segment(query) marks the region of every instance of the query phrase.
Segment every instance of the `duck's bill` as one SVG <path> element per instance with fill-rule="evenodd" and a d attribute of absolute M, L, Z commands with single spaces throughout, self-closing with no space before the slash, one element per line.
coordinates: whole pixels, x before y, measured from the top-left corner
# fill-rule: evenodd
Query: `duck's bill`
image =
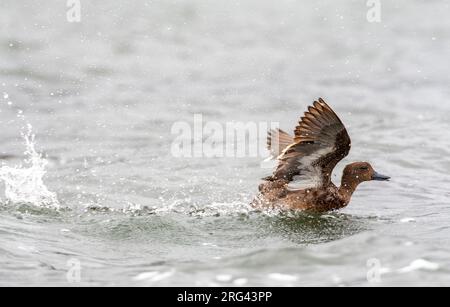
<path fill-rule="evenodd" d="M 391 177 L 380 174 L 375 172 L 373 176 L 372 175 L 372 180 L 377 181 L 388 181 L 392 178 Z"/>

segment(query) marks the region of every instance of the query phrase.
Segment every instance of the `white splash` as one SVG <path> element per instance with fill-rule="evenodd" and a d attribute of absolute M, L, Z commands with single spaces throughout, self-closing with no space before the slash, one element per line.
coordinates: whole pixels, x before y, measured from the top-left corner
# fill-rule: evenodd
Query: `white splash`
<path fill-rule="evenodd" d="M 397 271 L 400 273 L 409 273 L 418 270 L 433 271 L 437 271 L 440 267 L 440 265 L 423 259 L 417 259 L 410 263 L 410 265 L 406 267 L 402 268 Z"/>
<path fill-rule="evenodd" d="M 298 280 L 298 277 L 293 275 L 277 273 L 272 273 L 268 275 L 268 278 L 278 281 L 283 282 L 293 282 Z"/>
<path fill-rule="evenodd" d="M 162 215 L 173 213 L 187 214 L 191 216 L 198 217 L 211 217 L 237 215 L 248 215 L 256 210 L 249 205 L 249 203 L 237 201 L 232 202 L 228 203 L 224 203 L 212 202 L 211 204 L 203 205 L 192 203 L 191 199 L 183 199 L 177 200 L 165 206 L 159 207 L 154 207 L 149 209 L 153 214 Z M 135 207 L 133 208 L 137 209 L 140 207 Z M 130 210 L 127 210 L 128 213 Z"/>
<path fill-rule="evenodd" d="M 406 217 L 408 218 L 404 218 L 399 221 L 402 223 L 412 223 L 416 221 L 414 218 L 410 218 Z"/>
<path fill-rule="evenodd" d="M 241 287 L 246 285 L 248 283 L 248 279 L 244 278 L 238 278 L 233 281 L 233 285 L 238 286 L 236 287 Z"/>
<path fill-rule="evenodd" d="M 220 282 L 230 282 L 233 278 L 233 276 L 229 274 L 219 274 L 221 275 L 217 275 L 215 279 Z"/>
<path fill-rule="evenodd" d="M 46 173 L 45 169 L 48 163 L 48 161 L 42 157 L 42 155 L 35 150 L 35 136 L 32 132 L 32 126 L 28 124 L 26 133 L 22 132 L 22 137 L 24 138 L 26 147 L 24 165 L 14 167 L 4 166 L 0 167 L 0 179 L 5 183 L 5 196 L 8 201 L 15 204 L 22 203 L 32 204 L 38 206 L 59 209 L 60 207 L 56 194 L 48 190 L 43 181 L 43 178 Z"/>
<path fill-rule="evenodd" d="M 173 268 L 172 270 L 164 272 L 155 271 L 149 272 L 145 272 L 138 275 L 133 278 L 134 281 L 140 281 L 157 282 L 161 281 L 170 277 L 176 272 Z"/>

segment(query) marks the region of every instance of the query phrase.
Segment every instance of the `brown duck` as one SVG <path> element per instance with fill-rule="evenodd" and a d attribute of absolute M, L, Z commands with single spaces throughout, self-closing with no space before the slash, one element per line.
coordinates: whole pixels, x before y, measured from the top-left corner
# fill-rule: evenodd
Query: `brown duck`
<path fill-rule="evenodd" d="M 331 180 L 332 171 L 339 162 L 348 155 L 351 147 L 351 140 L 343 123 L 323 99 L 319 98 L 308 110 L 301 119 L 295 130 L 294 137 L 279 129 L 270 131 L 268 137 L 268 147 L 273 157 L 278 157 L 278 165 L 272 176 L 267 177 L 259 187 L 260 193 L 254 202 L 254 206 L 293 210 L 305 210 L 319 212 L 323 212 L 340 209 L 348 205 L 353 194 L 360 183 L 367 181 L 388 181 L 390 177 L 378 174 L 368 162 L 358 162 L 345 166 L 340 187 L 335 186 Z"/>

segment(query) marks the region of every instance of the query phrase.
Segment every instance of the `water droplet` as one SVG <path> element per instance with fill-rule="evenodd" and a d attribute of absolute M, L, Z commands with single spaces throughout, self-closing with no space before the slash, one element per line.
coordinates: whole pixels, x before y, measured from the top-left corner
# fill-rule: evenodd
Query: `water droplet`
<path fill-rule="evenodd" d="M 413 218 L 412 218 L 406 217 L 408 218 L 404 218 L 399 221 L 402 223 L 411 223 L 417 221 Z"/>
<path fill-rule="evenodd" d="M 297 280 L 298 278 L 297 276 L 285 274 L 277 273 L 272 273 L 268 275 L 269 278 L 274 280 L 281 281 L 292 282 Z"/>
<path fill-rule="evenodd" d="M 243 286 L 247 284 L 248 282 L 249 281 L 245 278 L 240 278 L 233 281 L 233 283 L 234 285 L 240 287 L 238 286 Z"/>
<path fill-rule="evenodd" d="M 216 276 L 216 280 L 220 282 L 228 282 L 232 280 L 233 276 L 228 274 L 221 274 Z"/>

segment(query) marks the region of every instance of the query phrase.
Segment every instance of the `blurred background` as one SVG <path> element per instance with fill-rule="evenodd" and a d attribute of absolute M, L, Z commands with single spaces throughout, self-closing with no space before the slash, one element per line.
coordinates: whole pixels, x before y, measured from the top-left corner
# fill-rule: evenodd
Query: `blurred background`
<path fill-rule="evenodd" d="M 4 238 L 0 244 L 0 281 L 8 284 L 67 283 L 68 260 L 77 259 L 82 267 L 81 282 L 90 285 L 144 284 L 151 285 L 370 285 L 366 273 L 376 264 L 381 264 L 381 285 L 449 284 L 449 255 L 450 139 L 449 69 L 450 27 L 448 1 L 380 1 L 379 22 L 371 22 L 368 13 L 374 7 L 361 0 L 305 1 L 282 0 L 210 1 L 203 0 L 177 1 L 80 1 L 80 22 L 69 22 L 67 1 L 2 0 L 0 4 L 0 124 L 1 192 L 0 230 Z M 309 103 L 321 96 L 338 112 L 354 142 L 351 154 L 337 170 L 333 180 L 338 184 L 342 167 L 353 160 L 369 160 L 376 169 L 393 177 L 391 183 L 369 184 L 360 187 L 348 209 L 324 217 L 284 216 L 257 213 L 248 207 L 261 178 L 271 172 L 259 166 L 263 157 L 209 159 L 175 158 L 171 155 L 172 125 L 179 120 L 192 124 L 194 114 L 202 114 L 204 121 L 280 122 L 280 127 L 291 132 Z M 35 154 L 35 163 L 25 160 L 27 147 L 21 134 L 26 132 L 31 124 L 36 152 L 42 152 L 49 165 Z M 61 210 L 50 209 L 55 196 Z"/>

